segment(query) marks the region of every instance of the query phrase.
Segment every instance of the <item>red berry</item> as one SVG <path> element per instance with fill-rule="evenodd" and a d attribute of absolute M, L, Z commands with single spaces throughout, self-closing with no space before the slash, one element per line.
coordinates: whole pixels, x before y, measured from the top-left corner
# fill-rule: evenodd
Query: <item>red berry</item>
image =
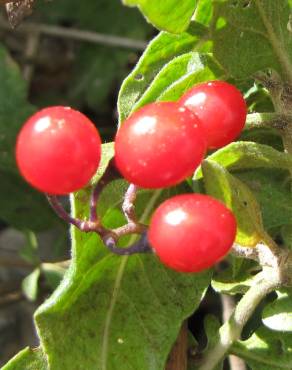
<path fill-rule="evenodd" d="M 223 81 L 214 81 L 212 82 L 199 84 L 190 90 L 181 98 L 180 103 L 188 108 L 197 115 L 200 120 L 205 131 L 208 148 L 213 149 L 219 148 L 224 146 L 235 140 L 241 132 L 245 123 L 247 112 L 246 104 L 242 95 L 238 89 L 232 85 Z"/>
<path fill-rule="evenodd" d="M 23 177 L 33 186 L 39 190 L 51 194 L 67 194 L 75 191 L 85 186 L 94 174 L 99 164 L 101 155 L 101 142 L 99 134 L 92 122 L 85 116 L 81 113 L 68 107 L 57 106 L 44 109 L 31 116 L 22 128 L 17 138 L 16 151 L 16 158 L 19 169 Z"/>
<path fill-rule="evenodd" d="M 169 199 L 160 205 L 153 214 L 150 224 L 148 234 L 149 241 L 158 256 L 164 264 L 178 271 L 185 272 L 198 272 L 212 266 L 228 253 L 235 239 L 236 233 L 236 221 L 233 213 L 217 200 L 207 195 L 195 194 L 183 194 Z"/>
<path fill-rule="evenodd" d="M 200 122 L 192 112 L 176 103 L 170 102 L 164 102 L 162 103 L 153 103 L 145 106 L 131 115 L 122 125 L 117 134 L 115 141 L 115 156 L 116 164 L 122 175 L 130 182 L 145 188 L 159 188 L 171 186 L 180 182 L 192 174 L 201 162 L 204 156 L 206 148 L 205 138 L 200 126 Z"/>

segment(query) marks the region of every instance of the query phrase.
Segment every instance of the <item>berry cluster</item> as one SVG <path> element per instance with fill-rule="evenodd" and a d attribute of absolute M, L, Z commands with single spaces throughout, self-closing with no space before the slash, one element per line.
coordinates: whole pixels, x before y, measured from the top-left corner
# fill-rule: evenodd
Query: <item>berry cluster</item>
<path fill-rule="evenodd" d="M 219 148 L 233 141 L 240 133 L 245 123 L 246 115 L 246 104 L 241 94 L 234 86 L 222 81 L 214 81 L 197 85 L 191 89 L 177 102 L 164 102 L 148 104 L 131 115 L 122 125 L 116 134 L 114 163 L 120 174 L 134 186 L 153 189 L 174 186 L 193 174 L 202 161 L 207 150 Z M 66 107 L 51 107 L 39 111 L 26 122 L 19 134 L 16 147 L 16 160 L 21 173 L 30 184 L 42 192 L 55 195 L 64 195 L 80 189 L 87 185 L 99 166 L 101 154 L 101 142 L 99 134 L 93 123 L 81 113 Z M 146 238 L 163 263 L 176 270 L 187 272 L 196 272 L 210 267 L 224 256 L 232 246 L 236 233 L 236 221 L 234 215 L 223 204 L 209 196 L 198 194 L 184 194 L 167 200 L 157 208 L 152 217 Z M 69 216 L 67 220 L 85 231 L 95 231 L 103 235 L 107 246 L 116 253 L 123 254 L 115 245 L 114 233 L 103 229 L 96 217 L 96 203 L 99 187 L 93 191 L 90 222 L 79 222 Z M 145 237 L 142 237 L 143 247 L 135 245 L 129 248 L 128 252 L 146 251 L 150 248 L 145 246 Z M 51 203 L 60 215 L 65 216 L 59 204 L 51 197 Z M 128 228 L 128 232 L 144 231 L 145 227 L 137 224 L 135 229 Z M 128 213 L 129 225 L 136 224 Z"/>

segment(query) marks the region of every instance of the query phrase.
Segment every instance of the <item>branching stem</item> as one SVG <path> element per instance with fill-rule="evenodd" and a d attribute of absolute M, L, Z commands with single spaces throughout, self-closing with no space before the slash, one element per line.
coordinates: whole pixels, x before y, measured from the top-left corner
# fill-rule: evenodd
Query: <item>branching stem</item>
<path fill-rule="evenodd" d="M 253 114 L 248 114 L 245 128 L 248 129 L 267 127 L 273 128 L 278 130 L 281 131 L 285 130 L 288 126 L 290 123 L 292 127 L 292 115 L 283 114 L 271 113 L 251 113 Z"/>
<path fill-rule="evenodd" d="M 263 273 L 259 273 L 262 275 L 259 279 L 259 274 L 255 276 L 254 283 L 248 291 L 239 302 L 230 318 L 219 330 L 219 337 L 217 343 L 205 353 L 203 363 L 199 366 L 198 370 L 213 370 L 218 363 L 225 357 L 234 342 L 240 339 L 242 331 L 247 322 L 262 299 L 266 297 L 270 293 L 281 286 L 281 281 L 278 274 L 269 273 L 268 278 Z"/>

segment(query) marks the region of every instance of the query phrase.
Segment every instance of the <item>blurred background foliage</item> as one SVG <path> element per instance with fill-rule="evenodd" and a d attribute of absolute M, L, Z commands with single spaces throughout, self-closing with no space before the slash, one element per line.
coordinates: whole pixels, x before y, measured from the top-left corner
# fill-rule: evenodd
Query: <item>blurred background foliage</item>
<path fill-rule="evenodd" d="M 116 131 L 117 121 L 116 103 L 118 91 L 122 81 L 137 61 L 148 40 L 154 35 L 154 29 L 147 24 L 138 10 L 124 7 L 119 0 L 88 0 L 84 2 L 77 0 L 40 1 L 36 2 L 34 12 L 19 28 L 11 30 L 3 7 L 0 18 L 0 269 L 0 366 L 25 345 L 34 345 L 36 340 L 31 323 L 31 313 L 58 284 L 68 264 L 69 254 L 69 242 L 67 226 L 57 218 L 48 205 L 44 196 L 30 188 L 18 175 L 14 159 L 14 146 L 17 132 L 28 116 L 36 110 L 49 105 L 70 105 L 86 113 L 98 127 L 104 142 L 112 140 Z M 99 35 L 100 42 L 90 41 L 90 36 L 85 35 L 85 40 L 77 40 L 83 37 L 82 31 L 89 31 Z M 40 31 L 43 25 L 51 27 L 58 27 L 56 37 Z M 75 35 L 66 37 L 62 34 L 73 30 Z M 118 37 L 112 41 L 111 36 Z M 124 42 L 131 46 L 124 46 Z"/>

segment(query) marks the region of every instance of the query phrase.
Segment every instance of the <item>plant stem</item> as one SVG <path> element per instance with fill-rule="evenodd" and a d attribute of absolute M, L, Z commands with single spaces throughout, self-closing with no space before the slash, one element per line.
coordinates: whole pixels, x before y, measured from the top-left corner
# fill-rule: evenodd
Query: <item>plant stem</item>
<path fill-rule="evenodd" d="M 230 318 L 236 306 L 235 302 L 234 297 L 231 296 L 226 294 L 221 294 L 222 312 L 222 318 L 224 323 L 228 321 Z M 232 355 L 229 355 L 228 358 L 229 362 L 230 370 L 246 370 L 246 367 L 244 361 L 240 358 L 236 356 Z"/>
<path fill-rule="evenodd" d="M 139 240 L 130 246 L 126 248 L 120 248 L 116 246 L 116 241 L 114 237 L 110 236 L 103 238 L 103 240 L 107 248 L 113 253 L 119 255 L 130 255 L 140 253 L 147 253 L 152 252 L 152 250 L 148 242 L 147 235 L 148 234 L 144 233 Z"/>
<path fill-rule="evenodd" d="M 135 184 L 130 184 L 129 187 L 126 192 L 124 197 L 124 201 L 122 207 L 122 209 L 126 218 L 129 224 L 130 223 L 137 223 L 137 221 L 135 213 L 135 208 L 134 203 L 136 199 L 138 188 Z"/>
<path fill-rule="evenodd" d="M 73 28 L 37 23 L 25 22 L 20 26 L 12 31 L 15 32 L 26 33 L 37 32 L 41 34 L 48 35 L 54 37 L 65 38 L 82 42 L 84 42 L 105 45 L 105 46 L 121 48 L 141 50 L 142 51 L 146 48 L 147 44 L 145 41 L 132 39 L 118 36 L 103 34 L 95 32 Z M 10 30 L 11 26 L 1 18 L 0 28 Z M 10 0 L 7 2 L 11 2 Z"/>
<path fill-rule="evenodd" d="M 83 220 L 72 217 L 69 213 L 67 213 L 63 206 L 59 201 L 57 197 L 52 195 L 47 195 L 48 202 L 49 202 L 51 206 L 58 216 L 66 222 L 77 227 L 80 230 L 84 232 L 89 232 L 93 231 L 98 233 L 100 234 L 104 234 L 105 230 L 94 222 L 88 221 Z"/>
<path fill-rule="evenodd" d="M 258 305 L 263 298 L 270 293 L 281 286 L 281 281 L 278 275 L 272 273 L 268 274 L 269 280 L 261 273 L 263 275 L 260 280 L 257 274 L 254 281 L 258 280 L 248 291 L 239 302 L 230 318 L 219 330 L 219 338 L 217 344 L 205 353 L 203 362 L 197 370 L 213 370 L 215 367 L 225 356 L 234 342 L 240 339 L 241 333 L 244 327 Z"/>
<path fill-rule="evenodd" d="M 271 113 L 253 113 L 247 115 L 246 125 L 245 128 L 248 129 L 267 127 L 274 128 L 280 131 L 282 131 L 286 129 L 286 128 L 292 120 L 292 115 L 283 114 Z"/>

